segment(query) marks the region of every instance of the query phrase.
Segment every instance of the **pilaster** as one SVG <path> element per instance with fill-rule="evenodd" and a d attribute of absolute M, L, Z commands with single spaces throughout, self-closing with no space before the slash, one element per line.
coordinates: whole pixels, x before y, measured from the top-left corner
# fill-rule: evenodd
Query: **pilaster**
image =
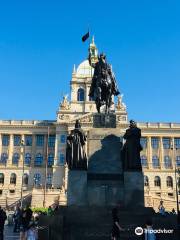
<path fill-rule="evenodd" d="M 12 162 L 13 150 L 14 146 L 13 145 L 13 134 L 10 134 L 9 147 L 8 156 L 7 167 L 11 167 L 12 166 Z"/>
<path fill-rule="evenodd" d="M 147 139 L 147 149 L 148 163 L 149 169 L 152 169 L 152 152 L 151 141 L 151 137 L 148 136 Z"/>
<path fill-rule="evenodd" d="M 163 169 L 164 167 L 164 160 L 163 162 L 164 156 L 163 141 L 162 137 L 160 137 L 159 142 L 160 143 L 159 146 L 159 154 L 160 168 Z"/>

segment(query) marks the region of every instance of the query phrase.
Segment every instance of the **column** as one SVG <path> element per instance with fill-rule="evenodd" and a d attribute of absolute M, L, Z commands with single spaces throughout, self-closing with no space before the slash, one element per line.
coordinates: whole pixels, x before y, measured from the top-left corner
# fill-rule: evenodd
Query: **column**
<path fill-rule="evenodd" d="M 25 145 L 25 137 L 24 133 L 21 137 L 21 144 L 24 143 L 22 144 L 24 145 L 20 145 L 20 157 L 18 166 L 21 167 L 23 167 L 23 163 L 25 159 L 25 146 L 22 146 Z"/>
<path fill-rule="evenodd" d="M 149 169 L 152 169 L 152 153 L 151 142 L 151 138 L 149 135 L 147 138 L 147 159 L 149 160 L 148 163 Z"/>
<path fill-rule="evenodd" d="M 163 145 L 163 141 L 162 137 L 160 137 L 160 141 L 158 142 L 160 142 L 159 147 L 159 154 L 160 168 L 163 169 L 164 167 L 164 158 Z"/>
<path fill-rule="evenodd" d="M 8 152 L 8 156 L 7 167 L 10 167 L 12 164 L 13 148 L 13 134 L 10 134 L 10 138 Z"/>
<path fill-rule="evenodd" d="M 177 150 L 175 144 L 175 140 L 173 136 L 171 139 L 171 150 L 170 148 L 171 152 L 171 155 L 170 155 L 172 162 L 172 168 L 175 172 L 176 166 L 176 162 Z"/>
<path fill-rule="evenodd" d="M 32 134 L 32 148 L 31 157 L 31 161 L 30 165 L 33 169 L 34 168 L 34 164 L 36 153 L 36 138 L 35 134 Z"/>

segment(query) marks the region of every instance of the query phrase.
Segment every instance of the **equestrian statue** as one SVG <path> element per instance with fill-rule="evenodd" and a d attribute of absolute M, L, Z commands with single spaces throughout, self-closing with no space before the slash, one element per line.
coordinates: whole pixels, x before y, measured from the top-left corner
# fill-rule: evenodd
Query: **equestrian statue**
<path fill-rule="evenodd" d="M 91 53 L 89 53 L 89 57 L 88 58 L 90 66 L 94 68 L 94 73 L 92 79 L 91 87 L 90 88 L 89 97 L 95 101 L 98 113 L 100 113 L 100 110 L 101 106 L 105 105 L 105 112 L 107 115 L 110 111 L 110 108 L 112 104 L 112 95 L 116 96 L 120 94 L 119 90 L 118 89 L 114 73 L 113 73 L 111 65 L 107 63 L 105 54 L 101 53 L 98 57 L 98 61 L 96 63 L 92 63 L 91 60 Z"/>

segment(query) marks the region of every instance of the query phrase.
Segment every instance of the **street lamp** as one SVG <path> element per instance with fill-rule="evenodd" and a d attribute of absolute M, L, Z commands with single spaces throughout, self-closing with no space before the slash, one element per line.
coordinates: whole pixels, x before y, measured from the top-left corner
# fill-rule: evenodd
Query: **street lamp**
<path fill-rule="evenodd" d="M 22 139 L 20 145 L 22 148 L 21 147 L 22 151 L 22 160 L 23 166 L 21 167 L 23 167 L 22 171 L 22 175 L 21 190 L 21 209 L 23 206 L 23 184 L 24 180 L 23 182 L 24 178 L 24 157 L 25 145 L 23 140 Z"/>

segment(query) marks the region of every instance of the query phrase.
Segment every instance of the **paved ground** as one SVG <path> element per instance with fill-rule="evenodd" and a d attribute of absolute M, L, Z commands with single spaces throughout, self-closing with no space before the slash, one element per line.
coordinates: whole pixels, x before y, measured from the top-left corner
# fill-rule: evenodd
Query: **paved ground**
<path fill-rule="evenodd" d="M 13 233 L 13 227 L 11 226 L 5 225 L 4 238 L 4 240 L 19 240 L 19 234 L 17 233 Z"/>

